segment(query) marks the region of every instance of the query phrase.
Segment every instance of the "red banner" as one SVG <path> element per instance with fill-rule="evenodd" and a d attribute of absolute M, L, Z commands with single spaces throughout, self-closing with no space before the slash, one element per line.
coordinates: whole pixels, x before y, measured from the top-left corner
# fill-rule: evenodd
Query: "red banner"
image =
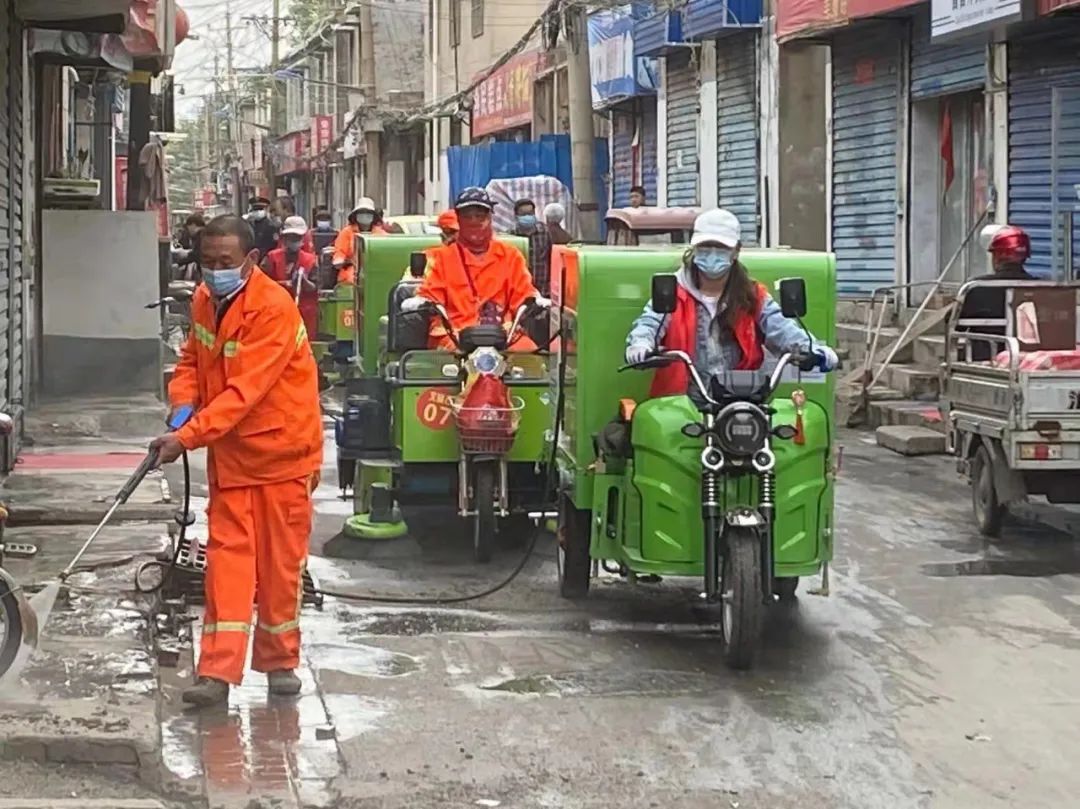
<path fill-rule="evenodd" d="M 514 57 L 481 83 L 475 90 L 471 118 L 471 135 L 475 137 L 529 124 L 533 116 L 533 85 L 537 75 L 546 63 L 545 56 L 538 51 L 531 51 Z"/>
<path fill-rule="evenodd" d="M 1039 15 L 1046 15 L 1068 8 L 1080 5 L 1080 0 L 1038 0 L 1037 7 Z"/>
<path fill-rule="evenodd" d="M 921 0 L 777 0 L 777 36 L 781 41 L 798 36 L 808 35 L 825 30 L 844 26 L 854 19 L 879 15 L 915 4 Z M 1040 0 L 1040 2 L 1052 2 L 1055 0 Z"/>
<path fill-rule="evenodd" d="M 313 117 L 311 127 L 311 134 L 310 153 L 312 157 L 318 157 L 328 150 L 333 141 L 334 133 L 334 116 L 328 115 L 321 115 Z"/>
<path fill-rule="evenodd" d="M 291 133 L 280 138 L 276 141 L 277 151 L 274 161 L 281 175 L 307 170 L 309 163 L 311 133 L 310 129 Z"/>

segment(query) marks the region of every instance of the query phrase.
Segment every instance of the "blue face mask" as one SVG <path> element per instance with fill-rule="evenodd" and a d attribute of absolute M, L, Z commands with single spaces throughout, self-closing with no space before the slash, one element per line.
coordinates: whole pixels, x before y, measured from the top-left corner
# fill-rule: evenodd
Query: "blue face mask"
<path fill-rule="evenodd" d="M 534 228 L 537 224 L 537 218 L 534 214 L 518 215 L 517 218 L 517 222 L 518 226 L 524 229 L 529 229 Z"/>
<path fill-rule="evenodd" d="M 244 282 L 243 274 L 244 264 L 239 267 L 213 270 L 203 268 L 202 272 L 203 280 L 212 294 L 216 297 L 221 298 L 226 297 L 240 288 Z"/>
<path fill-rule="evenodd" d="M 729 248 L 709 246 L 704 246 L 695 249 L 693 257 L 694 263 L 707 278 L 714 280 L 721 278 L 732 268 L 734 251 Z"/>

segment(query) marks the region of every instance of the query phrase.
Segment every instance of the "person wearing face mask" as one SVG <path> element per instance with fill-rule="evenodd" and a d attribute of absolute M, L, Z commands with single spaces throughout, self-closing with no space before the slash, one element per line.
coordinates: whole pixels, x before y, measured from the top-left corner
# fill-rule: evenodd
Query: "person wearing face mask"
<path fill-rule="evenodd" d="M 249 200 L 249 211 L 246 218 L 254 233 L 256 248 L 259 252 L 259 261 L 267 254 L 277 246 L 278 229 L 271 219 L 269 211 L 270 207 L 270 200 L 264 197 L 254 197 Z"/>
<path fill-rule="evenodd" d="M 443 245 L 451 244 L 455 242 L 458 236 L 459 228 L 459 223 L 456 211 L 452 209 L 439 213 L 436 224 L 439 229 L 441 234 L 440 238 Z"/>
<path fill-rule="evenodd" d="M 535 203 L 529 199 L 520 199 L 515 204 L 515 233 L 528 239 L 529 243 L 529 257 L 530 269 L 535 286 L 544 294 L 548 294 L 549 287 L 551 240 L 546 226 L 538 221 Z"/>
<path fill-rule="evenodd" d="M 299 666 L 302 572 L 307 556 L 313 512 L 312 493 L 318 484 L 323 454 L 323 432 L 316 363 L 292 295 L 257 267 L 258 252 L 251 227 L 237 216 L 217 216 L 202 231 L 202 281 L 192 301 L 193 326 L 168 389 L 171 411 L 190 406 L 195 413 L 181 428 L 155 439 L 151 445 L 162 465 L 173 462 L 185 452 L 207 447 L 209 543 L 198 683 L 183 692 L 182 701 L 200 707 L 226 704 L 231 686 L 242 682 L 250 635 L 254 635 L 252 668 L 268 674 L 269 692 L 279 696 L 297 695 L 302 685 L 294 670 Z M 253 604 L 257 601 L 257 621 L 252 621 Z"/>
<path fill-rule="evenodd" d="M 697 216 L 690 248 L 678 273 L 677 310 L 666 317 L 655 312 L 649 303 L 634 322 L 627 339 L 626 361 L 637 365 L 660 348 L 687 352 L 704 380 L 726 370 L 757 370 L 763 366 L 766 349 L 776 355 L 792 351 L 812 351 L 819 356 L 823 370 L 834 370 L 839 363 L 835 351 L 815 340 L 809 346 L 807 334 L 794 320 L 786 318 L 765 287 L 754 281 L 739 260 L 742 230 L 734 213 L 718 208 Z M 673 363 L 655 372 L 650 396 L 696 394 L 684 364 Z"/>
<path fill-rule="evenodd" d="M 356 236 L 362 233 L 375 233 L 384 234 L 388 232 L 386 228 L 376 223 L 377 207 L 372 199 L 365 197 L 360 199 L 348 217 L 348 223 L 339 233 L 334 245 L 333 265 L 338 272 L 338 283 L 355 283 L 355 268 L 354 264 Z"/>
<path fill-rule="evenodd" d="M 318 285 L 315 277 L 318 261 L 316 255 L 304 247 L 309 231 L 304 220 L 297 216 L 290 216 L 283 222 L 282 237 L 282 246 L 270 252 L 263 263 L 263 269 L 269 276 L 287 289 L 294 298 L 298 306 L 310 339 L 317 333 L 318 321 Z"/>
<path fill-rule="evenodd" d="M 456 333 L 481 323 L 500 323 L 508 328 L 521 306 L 530 302 L 543 309 L 549 309 L 551 304 L 535 287 L 522 254 L 515 248 L 494 239 L 492 220 L 494 206 L 487 192 L 477 187 L 470 187 L 461 192 L 455 204 L 459 225 L 458 238 L 454 243 L 435 248 L 428 268 L 416 296 L 406 299 L 401 306 L 402 312 L 418 311 L 426 304 L 440 304 L 445 310 Z M 431 318 L 429 347 L 454 350 L 454 344 L 440 320 Z M 520 336 L 513 345 L 515 351 L 535 351 L 537 347 L 528 337 Z"/>

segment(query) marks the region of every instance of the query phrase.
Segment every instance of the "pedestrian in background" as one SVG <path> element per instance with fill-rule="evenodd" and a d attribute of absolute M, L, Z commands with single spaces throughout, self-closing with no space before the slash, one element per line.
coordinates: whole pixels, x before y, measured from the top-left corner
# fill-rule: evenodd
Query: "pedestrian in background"
<path fill-rule="evenodd" d="M 544 217 L 551 243 L 562 245 L 569 244 L 572 240 L 571 234 L 564 228 L 563 223 L 565 219 L 565 210 L 561 204 L 552 202 L 544 208 Z"/>
<path fill-rule="evenodd" d="M 158 438 L 151 444 L 163 465 L 174 461 L 186 451 L 208 448 L 209 536 L 204 615 L 197 683 L 181 695 L 188 704 L 203 707 L 226 703 L 231 685 L 242 683 L 250 634 L 254 634 L 252 669 L 267 673 L 270 693 L 291 696 L 299 692 L 300 613 L 302 581 L 312 522 L 312 492 L 318 483 L 324 446 L 317 368 L 294 297 L 257 268 L 259 255 L 251 227 L 236 215 L 216 217 L 204 229 L 202 239 L 202 282 L 193 300 L 193 327 L 167 392 L 173 413 L 185 406 L 194 408 L 194 416 L 178 429 Z M 257 623 L 252 627 L 253 603 L 257 602 Z"/>
<path fill-rule="evenodd" d="M 515 234 L 528 238 L 529 244 L 529 262 L 533 283 L 543 296 L 549 296 L 549 269 L 551 241 L 546 227 L 537 220 L 535 203 L 529 199 L 519 199 L 514 207 L 516 225 Z"/>

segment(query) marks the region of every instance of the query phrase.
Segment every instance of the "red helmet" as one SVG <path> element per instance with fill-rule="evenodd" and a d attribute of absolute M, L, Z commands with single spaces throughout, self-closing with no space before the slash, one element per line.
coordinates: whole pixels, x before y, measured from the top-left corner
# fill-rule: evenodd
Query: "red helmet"
<path fill-rule="evenodd" d="M 996 232 L 992 238 L 988 249 L 992 256 L 995 263 L 1004 263 L 1023 264 L 1030 257 L 1031 245 L 1029 235 L 1022 229 L 1012 225 L 1003 227 Z"/>

